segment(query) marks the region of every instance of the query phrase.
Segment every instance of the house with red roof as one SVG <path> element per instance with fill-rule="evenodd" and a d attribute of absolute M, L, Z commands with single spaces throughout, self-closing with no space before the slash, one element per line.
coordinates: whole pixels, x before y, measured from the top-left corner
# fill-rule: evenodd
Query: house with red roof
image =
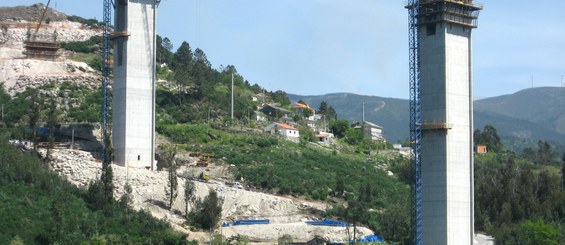
<path fill-rule="evenodd" d="M 290 140 L 297 141 L 299 138 L 299 130 L 296 128 L 288 124 L 282 123 L 274 122 L 265 127 L 265 132 L 269 132 L 271 135 L 275 135 L 285 137 Z"/>
<path fill-rule="evenodd" d="M 329 140 L 335 136 L 331 133 L 325 132 L 319 132 L 319 133 L 314 136 L 318 139 L 318 141 L 319 143 L 327 145 L 330 145 L 331 141 Z"/>

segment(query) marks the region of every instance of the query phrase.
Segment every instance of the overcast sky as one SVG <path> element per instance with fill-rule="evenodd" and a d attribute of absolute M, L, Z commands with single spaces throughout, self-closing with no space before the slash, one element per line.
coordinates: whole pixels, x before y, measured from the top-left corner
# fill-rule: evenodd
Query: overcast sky
<path fill-rule="evenodd" d="M 202 48 L 215 69 L 222 65 L 235 65 L 239 73 L 252 84 L 256 83 L 269 90 L 283 90 L 289 93 L 304 95 L 318 95 L 337 92 L 345 92 L 386 97 L 408 98 L 408 15 L 404 7 L 405 1 L 377 0 L 162 0 L 158 10 L 158 35 L 172 39 L 175 51 L 183 41 L 187 41 L 193 49 Z M 479 27 L 473 31 L 475 98 L 482 98 L 511 93 L 534 86 L 562 86 L 562 77 L 565 71 L 565 0 L 522 1 L 500 0 L 483 0 L 484 9 L 479 15 Z M 102 20 L 102 0 L 52 0 L 50 6 L 61 12 Z M 0 6 L 30 5 L 34 3 L 48 1 L 30 0 L 0 0 Z"/>

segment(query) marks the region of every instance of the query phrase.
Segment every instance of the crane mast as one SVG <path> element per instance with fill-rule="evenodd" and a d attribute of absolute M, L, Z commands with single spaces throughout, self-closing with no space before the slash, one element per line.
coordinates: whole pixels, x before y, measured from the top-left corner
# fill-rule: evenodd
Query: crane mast
<path fill-rule="evenodd" d="M 414 245 L 422 245 L 422 202 L 423 198 L 422 189 L 421 162 L 421 153 L 422 123 L 420 96 L 420 81 L 419 58 L 419 31 L 418 24 L 419 0 L 409 0 L 407 6 L 409 13 L 409 79 L 410 101 L 410 138 L 412 154 L 411 155 L 411 167 L 413 179 L 412 192 L 413 190 L 412 217 L 412 223 L 414 235 Z"/>
<path fill-rule="evenodd" d="M 110 75 L 110 39 L 111 31 L 110 33 L 111 23 L 111 12 L 112 4 L 111 0 L 103 0 L 103 21 L 104 25 L 103 30 L 103 39 L 102 58 L 103 62 L 102 73 L 102 92 L 103 96 L 102 107 L 101 123 L 102 139 L 103 151 L 102 151 L 104 163 L 109 163 L 111 160 L 108 151 L 109 144 L 105 144 L 109 139 L 109 124 L 108 120 L 109 114 L 109 97 Z"/>

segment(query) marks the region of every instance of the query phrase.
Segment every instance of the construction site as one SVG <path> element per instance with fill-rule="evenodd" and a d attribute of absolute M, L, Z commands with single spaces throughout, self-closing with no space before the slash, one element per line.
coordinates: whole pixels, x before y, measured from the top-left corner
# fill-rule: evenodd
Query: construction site
<path fill-rule="evenodd" d="M 473 129 L 472 29 L 477 28 L 478 13 L 483 7 L 470 0 L 409 0 L 406 5 L 409 16 L 410 139 L 412 152 L 411 165 L 414 176 L 412 220 L 415 244 L 474 244 Z M 165 174 L 157 172 L 156 148 L 161 143 L 155 133 L 156 111 L 156 25 L 159 0 L 103 0 L 103 33 L 103 51 L 102 86 L 103 92 L 99 141 L 104 142 L 111 134 L 117 183 L 116 194 L 123 194 L 125 182 L 134 183 L 136 192 L 135 209 L 149 209 L 158 218 L 167 217 L 176 227 L 202 240 L 206 240 L 206 234 L 193 232 L 182 226 L 182 218 L 161 208 L 158 200 L 164 199 L 161 188 L 166 181 Z M 328 210 L 330 206 L 323 203 L 256 193 L 246 190 L 244 184 L 234 184 L 226 174 L 229 167 L 217 165 L 214 153 L 193 151 L 185 156 L 187 164 L 182 177 L 196 180 L 198 196 L 204 196 L 208 189 L 215 189 L 224 199 L 222 220 L 234 222 L 221 227 L 222 235 L 229 236 L 244 234 L 258 241 L 268 243 L 287 233 L 302 241 L 311 240 L 315 234 L 331 240 L 347 240 L 346 224 L 326 222 L 315 225 L 306 222 L 317 218 L 303 210 Z M 61 62 L 60 39 L 66 40 L 65 26 L 57 22 L 56 16 L 48 13 L 49 0 L 45 7 L 39 6 L 42 11 L 36 22 L 21 24 L 12 22 L 3 24 L 7 30 L 26 33 L 22 40 L 25 58 L 42 62 Z M 100 170 L 89 155 L 73 150 L 56 150 L 55 170 L 79 186 L 83 186 L 96 177 Z M 90 68 L 78 68 L 77 76 L 96 76 Z M 374 231 L 358 226 L 359 235 L 373 235 Z M 250 225 L 240 220 L 260 220 Z M 16 77 L 13 82 L 28 79 L 24 77 Z M 72 159 L 65 159 L 66 154 L 74 155 Z M 39 76 L 49 76 L 53 74 L 35 74 Z M 79 164 L 69 164 L 76 160 Z M 13 52 L 5 48 L 4 52 Z"/>
<path fill-rule="evenodd" d="M 410 18 L 410 124 L 415 182 L 414 193 L 414 209 L 415 244 L 473 244 L 474 237 L 473 204 L 473 118 L 471 30 L 477 27 L 478 12 L 482 7 L 474 4 L 472 0 L 410 0 L 407 5 Z M 154 45 L 156 12 L 159 1 L 147 0 L 138 2 L 118 1 L 115 7 L 115 31 L 121 33 L 114 42 L 115 57 L 114 64 L 114 104 L 113 141 L 117 156 L 116 163 L 123 166 L 134 166 L 152 168 L 154 147 L 154 110 L 155 58 Z M 105 0 L 105 11 L 110 11 L 109 1 Z M 105 33 L 105 39 L 110 38 L 110 33 Z"/>

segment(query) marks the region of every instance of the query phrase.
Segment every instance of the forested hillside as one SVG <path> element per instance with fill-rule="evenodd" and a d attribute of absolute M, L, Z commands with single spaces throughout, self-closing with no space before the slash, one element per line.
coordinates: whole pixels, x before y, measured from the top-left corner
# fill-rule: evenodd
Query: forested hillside
<path fill-rule="evenodd" d="M 100 194 L 96 188 L 82 189 L 77 188 L 48 169 L 48 163 L 41 161 L 38 156 L 30 153 L 23 153 L 8 143 L 8 139 L 5 134 L 0 134 L 0 218 L 0 244 L 151 244 L 155 243 L 164 244 L 187 244 L 186 235 L 173 231 L 167 222 L 155 219 L 148 212 L 130 210 L 127 195 L 119 201 L 101 205 Z"/>
<path fill-rule="evenodd" d="M 231 100 L 231 80 L 233 74 L 234 82 L 234 117 L 240 120 L 247 121 L 255 115 L 259 101 L 251 101 L 254 94 L 264 93 L 274 102 L 283 105 L 291 104 L 285 92 L 281 91 L 270 92 L 266 91 L 257 84 L 251 85 L 237 70 L 235 66 L 231 65 L 214 69 L 202 49 L 197 48 L 193 51 L 188 43 L 184 42 L 173 52 L 173 47 L 168 38 L 162 38 L 157 36 L 157 46 L 158 77 L 169 82 L 160 83 L 157 93 L 158 116 L 160 121 L 185 123 L 190 122 L 222 121 L 230 116 Z"/>

